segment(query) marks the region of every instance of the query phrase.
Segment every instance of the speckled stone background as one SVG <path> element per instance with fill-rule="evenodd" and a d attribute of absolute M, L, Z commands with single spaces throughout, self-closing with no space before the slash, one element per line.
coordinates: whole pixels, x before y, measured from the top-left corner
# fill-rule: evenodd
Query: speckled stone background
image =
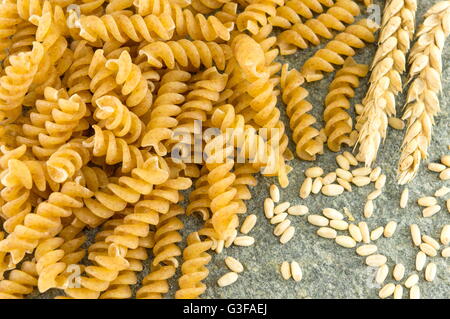
<path fill-rule="evenodd" d="M 273 178 L 259 178 L 257 186 L 252 189 L 253 198 L 247 202 L 248 212 L 258 215 L 257 225 L 249 234 L 257 239 L 252 247 L 230 247 L 218 255 L 214 254 L 209 266 L 210 274 L 205 281 L 208 288 L 203 298 L 377 298 L 379 287 L 374 281 L 375 270 L 365 265 L 364 258 L 357 255 L 354 249 L 346 249 L 335 244 L 333 240 L 320 238 L 315 234 L 317 227 L 308 224 L 305 216 L 289 216 L 296 229 L 295 237 L 284 246 L 273 233 L 274 227 L 264 217 L 262 205 L 268 194 L 269 185 L 277 181 Z M 422 218 L 420 209 L 416 203 L 418 197 L 433 194 L 441 186 L 450 184 L 440 181 L 436 175 L 423 167 L 414 181 L 408 185 L 410 192 L 409 206 L 405 209 L 399 209 L 399 200 L 402 189 L 395 181 L 400 146 L 405 132 L 389 129 L 387 140 L 380 150 L 377 162 L 388 177 L 386 186 L 381 196 L 375 200 L 375 212 L 373 217 L 367 220 L 363 216 L 362 212 L 366 197 L 374 188 L 373 183 L 363 188 L 354 187 L 352 193 L 347 192 L 335 199 L 314 194 L 305 200 L 299 199 L 298 190 L 304 179 L 304 170 L 309 167 L 319 165 L 327 172 L 334 171 L 337 166 L 334 159 L 336 155 L 328 151 L 314 163 L 300 161 L 296 158 L 289 163 L 295 169 L 289 174 L 290 186 L 282 191 L 282 201 L 307 205 L 312 213 L 320 213 L 322 208 L 331 207 L 340 210 L 347 206 L 358 221 L 366 220 L 371 231 L 393 219 L 399 223 L 393 238 L 380 237 L 376 242 L 380 252 L 388 257 L 389 275 L 385 282 L 395 282 L 392 276 L 392 268 L 397 262 L 406 266 L 405 278 L 415 271 L 414 262 L 418 249 L 412 245 L 409 229 L 409 224 L 416 223 L 424 233 L 438 239 L 443 225 L 450 224 L 450 215 L 445 208 L 445 199 L 439 199 L 442 210 L 431 218 Z M 449 130 L 450 116 L 450 48 L 448 40 L 443 57 L 443 91 L 440 97 L 442 111 L 436 119 L 432 144 L 429 150 L 430 158 L 425 163 L 438 160 L 442 154 L 449 154 L 450 134 Z M 450 298 L 450 262 L 439 256 L 431 259 L 437 264 L 438 274 L 433 283 L 425 282 L 423 271 L 419 273 L 422 298 Z M 310 95 L 308 99 L 314 106 L 313 114 L 318 118 L 317 128 L 322 127 L 323 100 L 334 74 L 329 74 L 324 80 L 307 85 Z M 245 268 L 237 282 L 230 286 L 222 288 L 217 287 L 217 279 L 228 271 L 223 260 L 227 256 L 233 256 L 242 262 Z M 282 262 L 296 260 L 303 270 L 302 282 L 283 281 L 278 268 Z M 279 62 L 288 62 L 290 66 L 299 68 L 318 48 L 312 48 L 287 57 L 280 57 Z M 360 51 L 355 58 L 360 63 L 371 63 L 376 46 L 371 45 Z M 183 236 L 202 227 L 199 218 L 183 217 L 186 227 L 182 232 Z M 419 0 L 416 24 L 422 23 L 424 12 L 438 0 Z M 359 103 L 367 89 L 367 77 L 362 83 L 353 102 Z M 400 115 L 404 102 L 404 95 L 397 98 L 397 110 Z M 167 297 L 172 297 L 177 285 L 175 278 L 171 283 L 171 292 Z M 44 298 L 58 295 L 58 291 L 52 291 L 46 295 L 33 297 Z M 384 1 L 375 0 L 375 4 L 384 7 Z M 138 276 L 143 277 L 148 273 L 148 268 Z M 284 113 L 284 105 L 280 103 L 279 107 Z M 404 297 L 410 292 L 405 288 Z M 291 149 L 296 150 L 291 142 Z"/>

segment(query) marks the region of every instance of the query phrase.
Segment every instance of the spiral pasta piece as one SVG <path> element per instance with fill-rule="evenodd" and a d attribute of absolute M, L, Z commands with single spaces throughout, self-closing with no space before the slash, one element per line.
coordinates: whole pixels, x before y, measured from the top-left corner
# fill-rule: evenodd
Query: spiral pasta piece
<path fill-rule="evenodd" d="M 93 192 L 85 187 L 73 182 L 65 182 L 59 192 L 53 192 L 46 201 L 40 203 L 36 208 L 35 213 L 29 214 L 25 216 L 23 225 L 17 225 L 12 233 L 0 242 L 0 250 L 11 254 L 13 263 L 16 264 L 22 260 L 26 253 L 34 250 L 37 246 L 40 240 L 46 238 L 50 238 L 58 233 L 62 230 L 62 225 L 61 218 L 71 216 L 73 208 L 79 208 L 83 207 L 82 198 L 88 198 L 93 196 Z"/>
<path fill-rule="evenodd" d="M 112 132 L 117 137 L 121 138 L 130 144 L 136 141 L 141 135 L 143 128 L 143 124 L 136 114 L 131 111 L 124 105 L 121 102 L 117 97 L 107 95 L 97 99 L 97 108 L 94 113 L 94 117 L 99 120 L 98 125 L 103 128 L 104 127 Z"/>
<path fill-rule="evenodd" d="M 62 183 L 69 179 L 73 177 L 76 172 L 89 162 L 91 155 L 87 149 L 82 145 L 83 139 L 75 139 L 68 143 L 63 145 L 54 153 L 50 157 L 47 161 L 47 168 L 49 172 L 50 176 L 52 180 L 58 183 Z"/>
<path fill-rule="evenodd" d="M 268 19 L 271 25 L 279 27 L 286 29 L 290 27 L 292 24 L 301 23 L 301 17 L 308 19 L 312 19 L 315 13 L 323 14 L 324 8 L 322 7 L 330 7 L 334 5 L 334 0 L 287 0 L 285 4 L 277 8 L 275 16 L 270 16 Z"/>
<path fill-rule="evenodd" d="M 178 281 L 179 287 L 175 294 L 175 299 L 191 299 L 198 298 L 206 289 L 206 285 L 202 281 L 208 276 L 209 272 L 206 266 L 210 261 L 211 257 L 207 252 L 211 247 L 212 243 L 210 240 L 204 241 L 201 240 L 197 231 L 188 235 L 187 240 L 187 246 L 183 251 L 183 262 L 181 269 L 182 274 Z"/>
<path fill-rule="evenodd" d="M 338 152 L 343 144 L 353 146 L 354 142 L 350 137 L 353 125 L 351 116 L 347 112 L 351 105 L 349 99 L 355 96 L 354 88 L 359 87 L 359 79 L 366 76 L 368 72 L 368 66 L 356 63 L 350 56 L 346 60 L 342 68 L 336 74 L 329 87 L 329 92 L 325 99 L 325 109 L 323 115 L 325 123 L 325 133 L 327 136 L 327 144 L 329 149 L 334 152 Z"/>
<path fill-rule="evenodd" d="M 93 93 L 91 100 L 91 102 L 95 107 L 97 99 L 105 95 L 112 95 L 116 96 L 115 90 L 118 86 L 113 76 L 113 71 L 106 68 L 107 60 L 102 49 L 97 49 L 94 53 L 88 69 L 88 75 L 91 79 L 89 87 L 91 92 Z"/>
<path fill-rule="evenodd" d="M 14 42 L 9 38 L 17 33 L 17 25 L 22 21 L 19 16 L 17 10 L 17 6 L 13 3 L 4 2 L 0 4 L 0 61 L 3 61 L 7 56 L 9 50 Z"/>
<path fill-rule="evenodd" d="M 186 213 L 188 216 L 195 213 L 199 213 L 203 221 L 209 220 L 211 215 L 210 208 L 211 201 L 208 195 L 209 184 L 208 181 L 208 175 L 209 171 L 204 165 L 201 171 L 201 176 L 196 180 L 195 187 L 192 191 L 189 196 L 189 203 L 186 209 Z"/>
<path fill-rule="evenodd" d="M 179 263 L 176 257 L 181 255 L 181 250 L 177 244 L 183 240 L 178 231 L 183 228 L 183 223 L 176 216 L 184 213 L 183 207 L 175 205 L 171 205 L 169 211 L 161 216 L 154 235 L 155 244 L 153 248 L 154 258 L 152 262 L 152 271 L 142 280 L 142 286 L 137 292 L 137 298 L 141 299 L 161 299 L 163 294 L 167 293 L 169 290 L 168 280 L 174 276 Z"/>
<path fill-rule="evenodd" d="M 267 24 L 268 24 L 267 16 L 276 16 L 276 7 L 284 5 L 284 0 L 257 0 L 246 6 L 244 11 L 237 16 L 236 25 L 239 31 L 247 30 L 251 33 L 254 34 L 258 33 L 259 29 Z"/>
<path fill-rule="evenodd" d="M 365 47 L 366 43 L 373 43 L 375 40 L 374 32 L 380 27 L 375 22 L 369 19 L 363 19 L 354 24 L 347 27 L 344 32 L 340 33 L 322 49 L 316 51 L 313 57 L 309 58 L 304 64 L 301 71 L 302 74 L 308 82 L 317 81 L 323 79 L 323 72 L 329 73 L 334 71 L 334 65 L 343 65 L 345 61 L 342 56 L 355 56 L 355 48 L 359 49 Z"/>
<path fill-rule="evenodd" d="M 312 108 L 312 105 L 307 101 L 308 91 L 301 86 L 304 82 L 303 76 L 295 69 L 288 70 L 288 65 L 284 64 L 282 70 L 281 79 L 282 99 L 286 106 L 286 112 L 290 120 L 290 126 L 292 130 L 292 135 L 293 139 L 296 144 L 296 152 L 299 158 L 310 161 L 315 160 L 317 154 L 323 154 L 323 141 L 320 136 L 320 132 L 312 126 L 317 121 L 314 116 L 308 113 Z"/>
<path fill-rule="evenodd" d="M 188 86 L 186 83 L 191 77 L 190 73 L 179 70 L 168 71 L 161 79 L 160 85 L 153 104 L 149 122 L 147 123 L 143 137 L 140 145 L 144 147 L 149 147 L 155 151 L 157 155 L 164 156 L 168 151 L 163 142 L 173 137 L 173 133 L 172 129 L 176 127 L 178 123 L 176 117 L 182 112 L 180 105 L 186 100 L 184 95 L 188 90 Z"/>
<path fill-rule="evenodd" d="M 10 272 L 8 279 L 0 280 L 0 299 L 19 299 L 23 298 L 27 295 L 32 293 L 34 287 L 36 287 L 38 279 L 37 280 L 36 262 L 26 261 L 21 265 L 20 271 L 19 269 L 15 269 Z"/>
<path fill-rule="evenodd" d="M 22 103 L 29 88 L 38 69 L 38 66 L 44 54 L 44 47 L 38 42 L 33 42 L 33 47 L 31 51 L 19 53 L 9 58 L 11 65 L 5 68 L 5 74 L 0 79 L 0 120 L 11 122 L 18 118 L 22 111 Z"/>
<path fill-rule="evenodd" d="M 146 16 L 152 14 L 159 15 L 167 12 L 171 12 L 172 8 L 176 7 L 185 8 L 191 4 L 191 0 L 135 0 L 133 3 L 137 10 L 138 14 L 142 16 Z"/>
<path fill-rule="evenodd" d="M 322 13 L 316 18 L 309 19 L 303 23 L 300 21 L 293 24 L 292 26 L 285 22 L 282 25 L 280 22 L 274 25 L 283 27 L 288 30 L 282 32 L 277 38 L 279 48 L 282 55 L 286 55 L 295 53 L 297 48 L 306 49 L 310 43 L 315 46 L 320 44 L 320 38 L 331 39 L 333 38 L 333 30 L 341 32 L 345 30 L 345 24 L 353 24 L 355 20 L 354 17 L 360 14 L 360 9 L 357 3 L 352 0 L 338 0 L 335 4 L 328 9 L 326 13 Z"/>

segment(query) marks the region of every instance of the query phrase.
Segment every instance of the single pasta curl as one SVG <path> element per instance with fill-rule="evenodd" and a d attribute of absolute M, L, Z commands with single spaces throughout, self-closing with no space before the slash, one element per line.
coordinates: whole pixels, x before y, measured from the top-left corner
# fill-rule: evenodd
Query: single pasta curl
<path fill-rule="evenodd" d="M 355 96 L 354 88 L 359 87 L 359 78 L 365 77 L 368 72 L 368 66 L 363 64 L 358 64 L 350 57 L 346 59 L 342 68 L 336 74 L 328 89 L 329 92 L 325 99 L 325 109 L 323 115 L 325 123 L 325 133 L 327 136 L 327 144 L 329 149 L 334 152 L 340 151 L 342 143 L 352 147 L 357 140 L 351 138 L 350 134 L 353 126 L 351 117 L 346 110 L 350 108 L 351 104 L 349 99 Z"/>
<path fill-rule="evenodd" d="M 21 264 L 20 269 L 13 269 L 9 274 L 8 279 L 4 279 L 0 280 L 0 299 L 20 299 L 25 297 L 33 292 L 33 288 L 37 286 L 38 278 L 37 280 L 38 275 L 36 269 L 36 262 L 26 261 Z"/>
<path fill-rule="evenodd" d="M 305 99 L 309 94 L 307 90 L 302 87 L 304 80 L 303 76 L 295 69 L 288 70 L 288 64 L 283 65 L 281 77 L 282 99 L 286 106 L 286 112 L 290 120 L 290 126 L 292 130 L 292 137 L 296 145 L 296 152 L 299 158 L 310 161 L 315 160 L 317 154 L 323 154 L 323 141 L 318 130 L 312 126 L 318 120 L 308 112 L 312 110 L 312 105 Z"/>
<path fill-rule="evenodd" d="M 199 214 L 203 221 L 209 220 L 211 216 L 210 207 L 211 201 L 208 195 L 209 184 L 208 181 L 208 174 L 209 172 L 205 165 L 203 166 L 200 174 L 200 177 L 196 180 L 194 189 L 192 191 L 189 195 L 189 203 L 186 209 L 186 213 L 188 216 L 195 213 Z"/>
<path fill-rule="evenodd" d="M 320 38 L 331 39 L 333 38 L 333 30 L 344 32 L 345 28 L 345 24 L 353 24 L 355 20 L 354 17 L 360 14 L 360 7 L 352 0 L 339 0 L 325 13 L 320 14 L 317 18 L 309 19 L 305 22 L 297 22 L 292 26 L 285 22 L 281 25 L 281 21 L 275 26 L 280 26 L 288 30 L 282 32 L 277 38 L 278 45 L 280 49 L 280 54 L 285 55 L 296 53 L 297 48 L 306 49 L 308 46 L 308 42 L 315 46 L 320 44 Z"/>
<path fill-rule="evenodd" d="M 308 82 L 317 81 L 323 79 L 323 72 L 329 73 L 334 71 L 335 69 L 333 65 L 343 65 L 345 61 L 342 56 L 354 56 L 356 52 L 355 52 L 354 48 L 362 48 L 366 46 L 366 43 L 373 43 L 375 40 L 374 32 L 378 29 L 378 25 L 374 21 L 367 19 L 363 19 L 354 24 L 347 27 L 344 32 L 340 33 L 322 49 L 316 51 L 313 57 L 309 58 L 304 64 L 301 71 L 302 74 Z"/>
<path fill-rule="evenodd" d="M 276 16 L 276 7 L 284 5 L 284 0 L 257 0 L 252 2 L 247 6 L 246 6 L 244 11 L 237 16 L 236 25 L 239 31 L 247 30 L 253 34 L 257 34 L 260 28 L 268 24 L 267 16 Z"/>
<path fill-rule="evenodd" d="M 206 285 L 202 281 L 208 276 L 209 272 L 205 266 L 210 262 L 211 257 L 207 252 L 211 247 L 212 243 L 210 240 L 202 241 L 198 233 L 195 232 L 188 235 L 187 240 L 187 246 L 183 252 L 183 263 L 181 267 L 182 276 L 178 279 L 179 287 L 175 294 L 175 299 L 191 299 L 198 298 L 206 289 Z"/>

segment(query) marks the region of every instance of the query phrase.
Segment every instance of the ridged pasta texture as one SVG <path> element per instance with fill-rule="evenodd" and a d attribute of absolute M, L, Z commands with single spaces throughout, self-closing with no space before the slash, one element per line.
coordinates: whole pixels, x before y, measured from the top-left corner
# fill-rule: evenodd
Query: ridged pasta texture
<path fill-rule="evenodd" d="M 375 56 L 371 67 L 372 73 L 370 79 L 370 86 L 363 102 L 364 109 L 362 114 L 358 121 L 357 128 L 359 132 L 359 149 L 358 156 L 360 160 L 364 161 L 367 166 L 371 166 L 375 160 L 381 143 L 386 137 L 388 122 L 388 117 L 393 117 L 396 113 L 396 107 L 395 98 L 403 89 L 401 77 L 406 68 L 406 56 L 410 48 L 410 43 L 413 37 L 415 29 L 415 13 L 417 9 L 417 0 L 390 0 L 384 9 L 384 13 L 379 40 L 379 47 Z"/>
<path fill-rule="evenodd" d="M 442 65 L 441 56 L 444 48 L 445 40 L 450 34 L 450 1 L 440 1 L 426 12 L 424 21 L 416 34 L 417 41 L 411 50 L 409 61 L 409 78 L 410 86 L 408 90 L 405 109 L 402 118 L 408 122 L 402 146 L 398 169 L 398 184 L 405 184 L 411 181 L 418 172 L 421 161 L 427 157 L 432 134 L 432 127 L 434 123 L 434 116 L 440 112 L 440 105 L 438 95 L 442 88 Z"/>

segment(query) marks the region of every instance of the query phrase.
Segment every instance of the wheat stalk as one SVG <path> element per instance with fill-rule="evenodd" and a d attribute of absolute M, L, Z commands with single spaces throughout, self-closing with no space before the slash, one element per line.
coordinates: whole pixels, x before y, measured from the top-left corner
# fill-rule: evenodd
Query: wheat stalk
<path fill-rule="evenodd" d="M 411 84 L 407 94 L 407 99 L 403 119 L 408 121 L 407 129 L 402 146 L 402 150 L 398 170 L 399 184 L 405 184 L 412 180 L 417 173 L 421 160 L 427 158 L 427 152 L 431 139 L 432 127 L 434 123 L 434 117 L 440 110 L 438 95 L 442 88 L 441 80 L 442 68 L 442 54 L 445 42 L 450 33 L 450 1 L 441 1 L 429 9 L 425 15 L 425 19 L 416 36 L 417 40 L 411 51 L 409 62 L 410 66 L 409 79 Z"/>
<path fill-rule="evenodd" d="M 394 116 L 396 111 L 395 102 L 395 96 L 402 91 L 402 84 L 401 75 L 405 71 L 406 59 L 406 55 L 409 50 L 411 41 L 414 33 L 415 13 L 417 9 L 417 0 L 390 0 L 385 7 L 379 39 L 379 47 L 375 55 L 371 68 L 370 86 L 366 95 L 363 101 L 363 112 L 357 121 L 356 128 L 359 132 L 358 143 L 359 145 L 358 160 L 365 162 L 366 166 L 370 166 L 375 161 L 378 150 L 382 140 L 386 138 L 386 132 L 388 125 L 388 117 Z"/>

